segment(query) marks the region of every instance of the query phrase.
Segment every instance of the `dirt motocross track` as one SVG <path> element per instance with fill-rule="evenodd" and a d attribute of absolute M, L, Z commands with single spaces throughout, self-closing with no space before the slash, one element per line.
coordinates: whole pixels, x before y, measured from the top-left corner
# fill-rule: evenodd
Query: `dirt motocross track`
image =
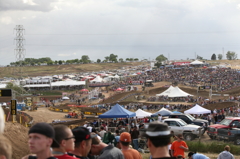
<path fill-rule="evenodd" d="M 13 148 L 13 159 L 18 159 L 24 156 L 29 153 L 28 148 L 27 139 L 28 141 L 28 132 L 29 128 L 27 128 L 17 123 L 14 123 L 8 122 L 7 121 L 4 135 L 12 142 Z M 145 89 L 148 91 L 142 92 L 141 90 L 141 86 L 138 86 L 138 90 L 140 91 L 119 93 L 105 100 L 103 103 L 114 103 L 130 94 L 135 93 L 141 93 L 141 95 L 145 95 L 146 97 L 151 96 L 155 96 L 155 94 L 160 93 L 167 89 L 168 88 L 163 86 L 168 85 L 170 84 L 167 82 L 160 82 L 158 83 L 154 83 L 155 87 L 149 87 Z M 36 111 L 24 111 L 34 118 L 34 122 L 46 122 L 51 123 L 53 119 L 68 120 L 75 120 L 73 119 L 68 119 L 63 116 L 67 113 L 53 112 L 44 107 L 43 107 L 41 108 L 40 108 Z M 225 102 L 223 103 L 211 104 L 204 107 L 212 110 L 216 108 L 222 108 L 231 106 L 235 104 L 237 104 L 233 102 Z M 196 96 L 197 94 L 196 88 L 192 88 L 183 86 L 178 86 L 184 91 L 191 94 Z M 240 88 L 236 88 L 231 91 L 225 92 L 223 93 L 227 93 L 231 95 L 233 94 L 237 94 L 240 92 Z M 206 91 L 199 91 L 199 96 L 208 97 L 210 92 Z M 206 140 L 210 140 L 207 135 L 204 135 L 203 139 Z M 113 95 L 113 92 L 109 92 L 108 94 L 105 93 L 107 97 L 112 93 Z M 218 95 L 217 97 L 213 97 L 213 99 L 217 99 L 221 98 Z M 83 120 L 81 124 L 83 124 Z M 223 97 L 226 98 L 228 97 Z"/>

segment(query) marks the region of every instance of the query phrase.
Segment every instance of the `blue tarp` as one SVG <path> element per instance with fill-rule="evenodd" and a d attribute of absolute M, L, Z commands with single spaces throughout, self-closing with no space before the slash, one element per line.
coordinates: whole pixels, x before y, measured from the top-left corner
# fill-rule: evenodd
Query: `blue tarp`
<path fill-rule="evenodd" d="M 98 116 L 100 118 L 126 118 L 135 117 L 136 115 L 136 113 L 134 112 L 129 111 L 118 104 L 116 104 L 116 105 L 112 107 L 113 108 L 108 111 Z"/>
<path fill-rule="evenodd" d="M 171 113 L 180 113 L 182 112 L 174 111 Z"/>

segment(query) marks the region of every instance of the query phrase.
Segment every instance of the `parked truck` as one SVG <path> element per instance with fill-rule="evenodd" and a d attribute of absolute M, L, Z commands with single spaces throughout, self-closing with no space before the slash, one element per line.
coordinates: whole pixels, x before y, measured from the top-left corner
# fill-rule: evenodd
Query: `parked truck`
<path fill-rule="evenodd" d="M 208 125 L 208 121 L 203 119 L 197 119 L 192 116 L 193 115 L 187 114 L 179 113 L 176 113 L 169 115 L 169 118 L 177 118 L 181 119 L 187 123 L 188 124 L 192 124 L 204 127 L 204 129 L 203 134 L 207 129 Z"/>
<path fill-rule="evenodd" d="M 217 130 L 217 139 L 227 141 L 232 141 L 235 143 L 233 144 L 240 145 L 240 124 L 237 125 L 236 128 L 231 128 L 236 126 L 234 125 L 236 124 L 232 124 L 232 127 L 228 128 L 221 128 Z"/>
<path fill-rule="evenodd" d="M 181 119 L 171 118 L 167 118 L 169 119 L 164 119 L 163 122 L 167 124 L 168 124 L 169 127 L 171 131 L 173 131 L 175 135 L 182 134 L 183 134 L 183 135 L 186 141 L 187 140 L 193 140 L 201 135 L 204 130 L 205 129 L 201 126 L 194 125 L 192 124 L 188 124 L 182 120 Z"/>
<path fill-rule="evenodd" d="M 226 117 L 226 118 L 222 120 L 219 124 L 215 124 L 208 126 L 208 130 L 207 132 L 208 136 L 212 139 L 216 139 L 217 137 L 218 128 L 219 129 L 223 129 L 236 128 L 236 127 L 240 122 L 240 117 Z"/>

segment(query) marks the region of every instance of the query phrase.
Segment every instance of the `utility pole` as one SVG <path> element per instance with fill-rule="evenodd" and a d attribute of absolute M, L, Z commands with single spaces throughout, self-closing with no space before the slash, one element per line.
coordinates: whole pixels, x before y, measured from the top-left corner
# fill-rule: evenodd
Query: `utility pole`
<path fill-rule="evenodd" d="M 222 48 L 222 52 L 223 50 L 222 55 L 223 56 L 222 59 L 224 58 L 224 48 Z"/>
<path fill-rule="evenodd" d="M 21 81 L 23 78 L 23 63 L 25 59 L 25 53 L 24 42 L 25 40 L 23 35 L 25 30 L 23 26 L 24 25 L 16 25 L 15 29 L 14 27 L 14 31 L 16 34 L 16 36 L 14 40 L 15 40 L 16 44 L 16 46 L 14 51 L 15 55 L 15 59 L 17 64 L 15 67 L 16 74 L 15 75 L 20 78 Z M 22 96 L 23 92 L 22 88 L 20 92 L 20 96 Z M 13 99 L 16 99 L 15 95 L 13 95 Z M 12 93 L 15 94 L 15 93 L 16 92 Z"/>

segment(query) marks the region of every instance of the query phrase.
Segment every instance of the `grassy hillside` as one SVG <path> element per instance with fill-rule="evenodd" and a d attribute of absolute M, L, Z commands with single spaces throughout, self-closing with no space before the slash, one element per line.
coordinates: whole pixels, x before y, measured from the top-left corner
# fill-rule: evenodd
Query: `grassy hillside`
<path fill-rule="evenodd" d="M 23 77 L 31 77 L 42 76 L 58 74 L 64 74 L 75 73 L 93 71 L 108 70 L 119 69 L 123 67 L 130 66 L 145 65 L 148 63 L 138 62 L 129 62 L 125 63 L 113 63 L 87 64 L 81 64 L 63 65 L 43 66 L 30 66 L 22 67 L 24 74 L 23 72 Z M 1 67 L 0 70 L 0 78 L 7 77 L 20 77 L 19 68 L 15 67 Z"/>

